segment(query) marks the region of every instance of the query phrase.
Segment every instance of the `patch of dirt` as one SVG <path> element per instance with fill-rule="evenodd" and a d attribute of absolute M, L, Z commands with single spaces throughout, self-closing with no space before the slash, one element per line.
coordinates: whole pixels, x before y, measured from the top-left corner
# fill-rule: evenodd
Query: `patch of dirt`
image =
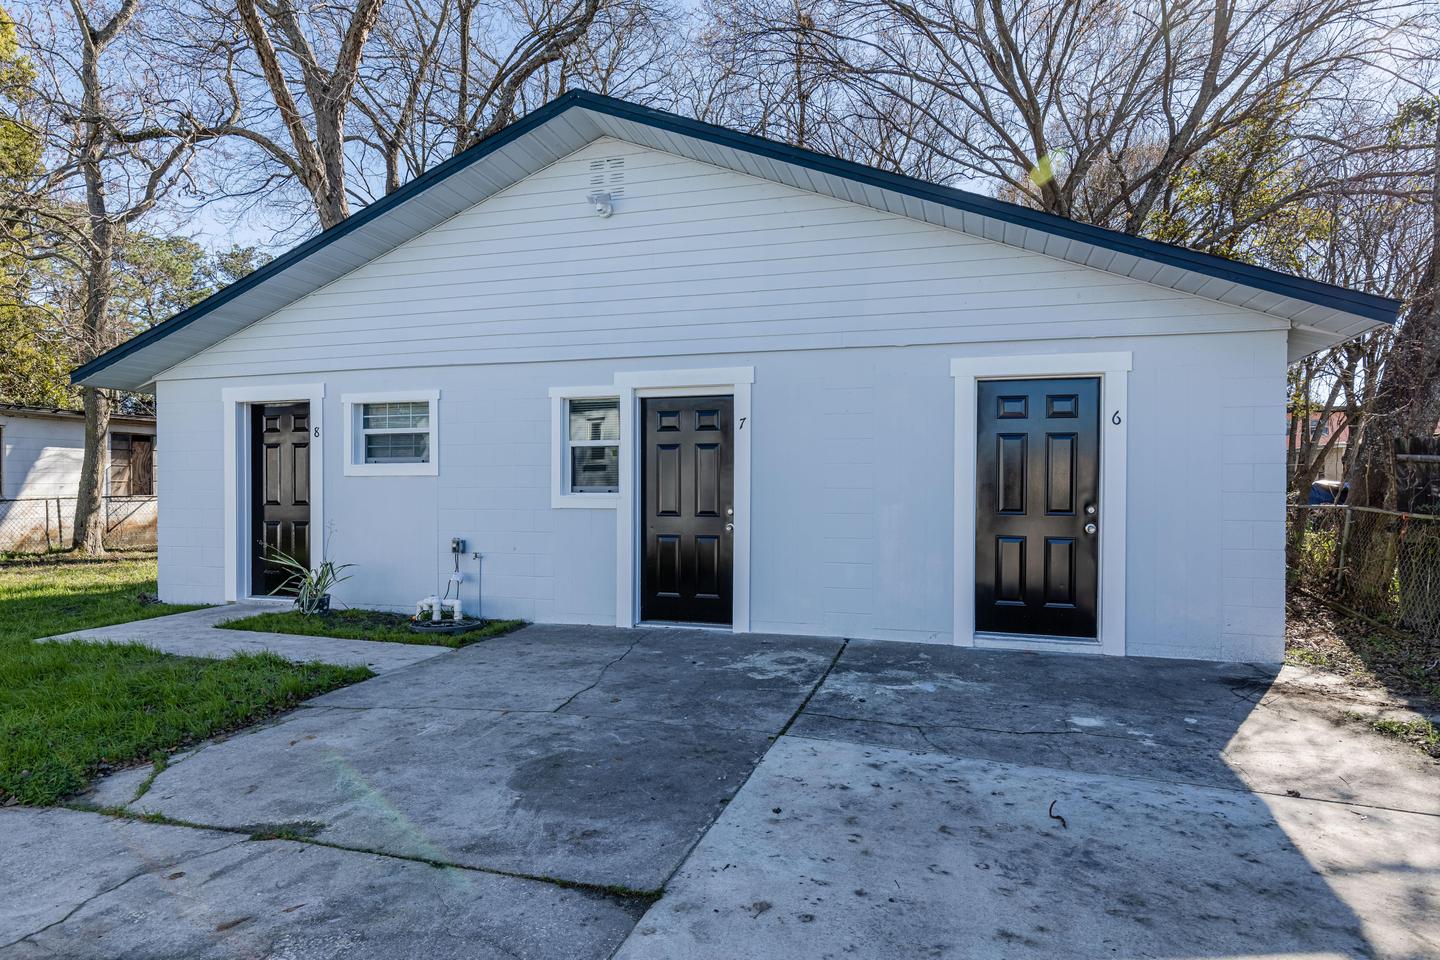
<path fill-rule="evenodd" d="M 1399 719 L 1391 717 L 1375 718 L 1356 713 L 1347 713 L 1347 719 L 1363 723 L 1382 735 L 1408 743 L 1417 748 L 1435 760 L 1440 761 L 1440 727 L 1427 718 Z"/>
<path fill-rule="evenodd" d="M 1358 617 L 1347 615 L 1310 596 L 1292 591 L 1287 603 L 1287 628 L 1285 662 L 1334 674 L 1358 685 L 1380 688 L 1398 697 L 1421 697 L 1440 704 L 1440 638 L 1429 639 L 1386 630 Z"/>

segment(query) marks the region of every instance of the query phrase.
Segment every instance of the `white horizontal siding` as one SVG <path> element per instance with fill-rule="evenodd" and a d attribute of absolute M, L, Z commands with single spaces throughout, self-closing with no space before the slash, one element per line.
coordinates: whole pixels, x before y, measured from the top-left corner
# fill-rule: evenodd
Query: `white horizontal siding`
<path fill-rule="evenodd" d="M 914 343 L 957 343 L 1283 329 L 1283 321 L 850 203 L 618 141 L 602 139 L 174 367 L 165 378 L 245 375 L 261 368 L 281 372 L 364 368 L 402 362 L 417 366 L 825 348 Z M 596 217 L 585 202 L 592 158 L 625 156 L 624 194 L 609 219 Z"/>

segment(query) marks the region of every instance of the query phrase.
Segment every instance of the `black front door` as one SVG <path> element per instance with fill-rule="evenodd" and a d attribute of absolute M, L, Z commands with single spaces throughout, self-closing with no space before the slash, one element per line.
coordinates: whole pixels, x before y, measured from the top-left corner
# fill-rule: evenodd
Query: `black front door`
<path fill-rule="evenodd" d="M 641 611 L 642 620 L 724 624 L 732 623 L 733 502 L 733 398 L 728 396 L 643 399 L 644 455 L 642 496 L 643 552 Z"/>
<path fill-rule="evenodd" d="M 1096 638 L 1097 614 L 1099 495 L 1099 379 L 1093 378 L 979 381 L 978 394 L 976 593 L 976 629 L 985 632 L 1084 638 Z"/>
<path fill-rule="evenodd" d="M 266 595 L 284 583 L 290 574 L 268 560 L 270 548 L 277 549 L 308 566 L 310 559 L 310 420 L 308 402 L 258 405 L 252 406 L 252 475 L 251 479 L 252 551 L 251 595 Z"/>

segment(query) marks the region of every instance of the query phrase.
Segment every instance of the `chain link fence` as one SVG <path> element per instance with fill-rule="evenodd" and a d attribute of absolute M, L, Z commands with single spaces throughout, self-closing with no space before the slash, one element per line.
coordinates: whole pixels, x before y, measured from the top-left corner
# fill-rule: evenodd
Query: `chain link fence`
<path fill-rule="evenodd" d="M 1416 514 L 1340 505 L 1289 506 L 1287 561 L 1291 583 L 1313 593 L 1333 599 L 1374 618 L 1409 630 L 1424 638 L 1440 638 L 1440 515 Z"/>
<path fill-rule="evenodd" d="M 33 553 L 69 548 L 73 539 L 76 497 L 46 497 L 8 500 L 0 500 L 0 552 Z M 155 497 L 126 497 L 112 496 L 102 498 L 105 535 L 104 542 L 107 549 L 152 549 L 156 547 L 157 502 Z"/>

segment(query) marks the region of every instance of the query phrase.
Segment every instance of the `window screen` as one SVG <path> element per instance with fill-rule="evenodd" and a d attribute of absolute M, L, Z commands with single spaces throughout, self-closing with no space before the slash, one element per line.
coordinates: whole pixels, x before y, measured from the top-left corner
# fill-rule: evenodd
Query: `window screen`
<path fill-rule="evenodd" d="M 429 401 L 405 401 L 401 402 L 366 403 L 361 406 L 361 428 L 364 462 L 373 464 L 392 463 L 428 463 L 430 459 L 429 441 L 430 415 Z"/>
<path fill-rule="evenodd" d="M 619 473 L 619 398 L 578 398 L 567 401 L 569 490 L 573 493 L 609 493 L 618 491 Z"/>

